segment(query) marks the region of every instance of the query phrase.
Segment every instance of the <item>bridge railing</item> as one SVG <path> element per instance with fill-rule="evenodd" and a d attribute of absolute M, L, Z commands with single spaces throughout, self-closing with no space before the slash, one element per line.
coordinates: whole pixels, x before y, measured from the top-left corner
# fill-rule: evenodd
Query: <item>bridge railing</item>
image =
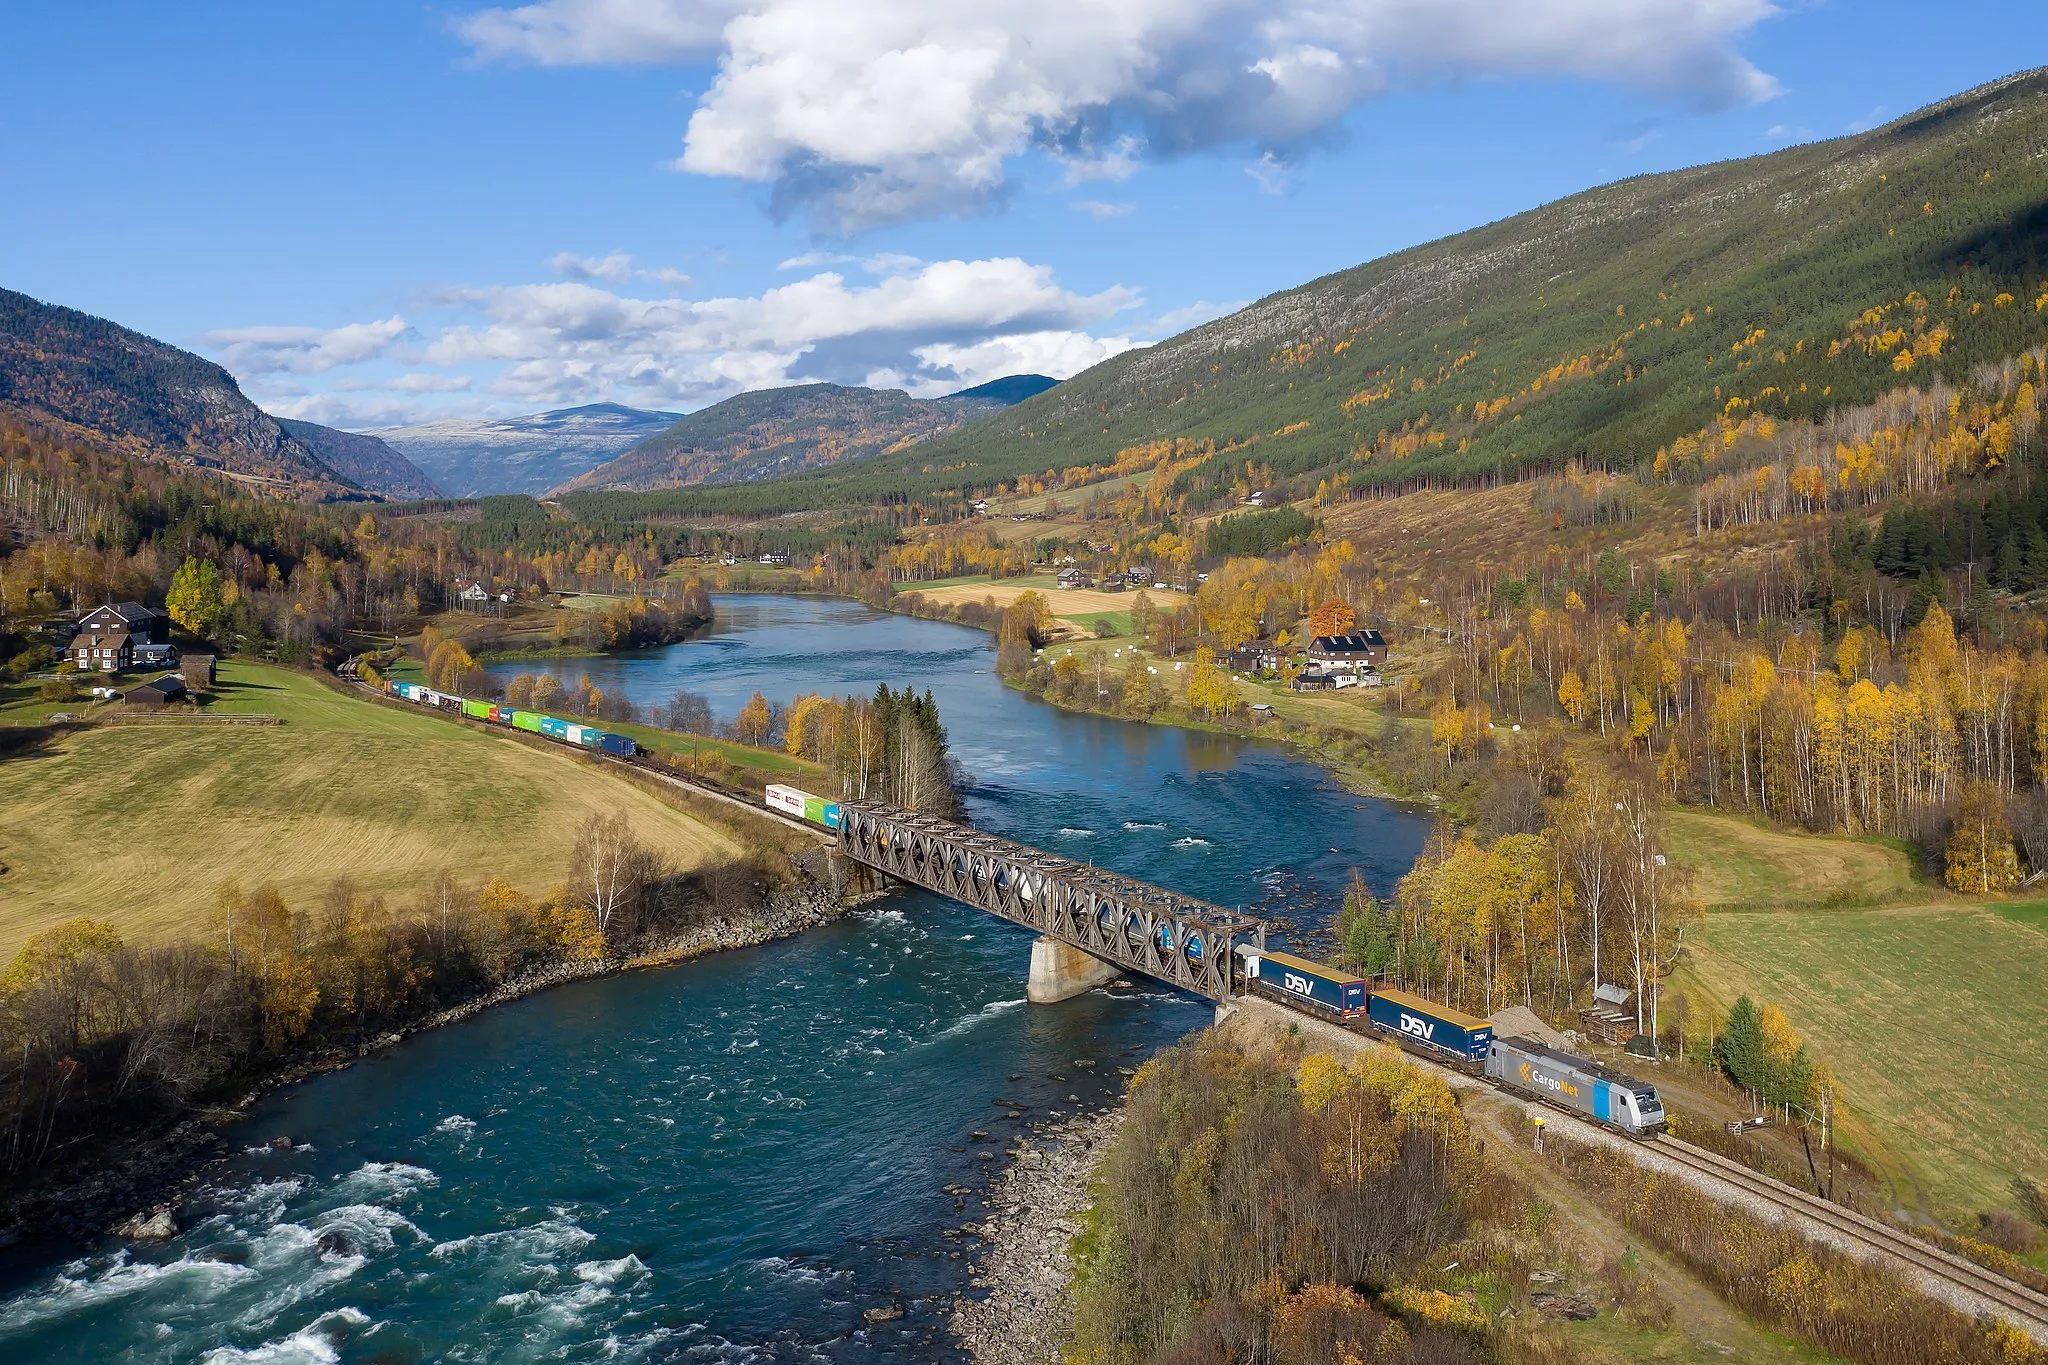
<path fill-rule="evenodd" d="M 1096 957 L 1218 1001 L 1230 998 L 1235 945 L 1263 930 L 1260 920 L 1116 873 L 936 817 L 871 802 L 841 802 L 840 848 L 848 856 L 891 876 L 967 903 L 1068 943 Z"/>

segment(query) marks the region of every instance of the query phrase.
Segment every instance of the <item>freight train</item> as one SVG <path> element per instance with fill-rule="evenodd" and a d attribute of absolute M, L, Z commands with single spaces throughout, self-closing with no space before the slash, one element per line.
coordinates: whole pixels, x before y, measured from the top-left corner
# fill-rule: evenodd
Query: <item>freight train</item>
<path fill-rule="evenodd" d="M 619 757 L 636 757 L 641 747 L 630 737 L 614 734 L 589 725 L 564 720 L 533 711 L 513 708 L 442 692 L 414 683 L 385 680 L 385 694 L 415 703 L 541 735 L 571 745 Z"/>
<path fill-rule="evenodd" d="M 839 804 L 787 785 L 775 784 L 767 787 L 765 796 L 768 807 L 780 813 L 837 831 L 841 824 L 841 808 Z"/>
<path fill-rule="evenodd" d="M 1526 1037 L 1495 1038 L 1492 1024 L 1402 990 L 1374 986 L 1367 978 L 1291 954 L 1239 947 L 1239 982 L 1246 990 L 1349 1027 L 1364 1026 L 1427 1058 L 1482 1076 L 1503 1089 L 1517 1091 L 1642 1139 L 1665 1129 L 1666 1117 L 1656 1087 L 1608 1069 L 1595 1060 L 1558 1050 Z"/>

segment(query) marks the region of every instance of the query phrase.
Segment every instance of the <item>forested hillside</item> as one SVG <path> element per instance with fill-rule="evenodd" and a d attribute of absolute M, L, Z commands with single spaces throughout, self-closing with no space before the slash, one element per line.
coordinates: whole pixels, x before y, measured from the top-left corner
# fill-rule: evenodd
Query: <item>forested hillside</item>
<path fill-rule="evenodd" d="M 341 431 L 313 423 L 280 419 L 280 426 L 330 468 L 360 487 L 402 500 L 440 498 L 441 492 L 428 476 L 402 454 L 376 436 Z"/>
<path fill-rule="evenodd" d="M 1730 414 L 1796 425 L 1869 404 L 1903 385 L 1963 385 L 1982 368 L 2048 339 L 2048 73 L 2029 72 L 1959 96 L 1866 134 L 1608 186 L 1306 284 L 1159 345 L 1115 358 L 989 421 L 906 451 L 778 485 L 677 498 L 667 510 L 758 512 L 907 499 L 939 507 L 976 490 L 1073 486 L 1115 473 L 1165 468 L 1169 510 L 1199 511 L 1227 503 L 1235 488 L 1269 483 L 1290 496 L 1480 480 L 1583 461 L 1587 466 L 1632 470 Z"/>
<path fill-rule="evenodd" d="M 218 365 L 99 318 L 0 288 L 0 411 L 58 426 L 128 454 L 215 469 L 262 485 L 265 491 L 305 499 L 360 496 L 360 492 L 243 395 L 233 377 Z"/>
<path fill-rule="evenodd" d="M 1033 390 L 999 389 L 993 386 L 937 400 L 917 400 L 902 391 L 818 383 L 743 393 L 678 420 L 670 429 L 640 442 L 620 456 L 571 480 L 562 490 L 637 490 L 771 479 L 864 456 L 901 450 L 987 417 Z"/>

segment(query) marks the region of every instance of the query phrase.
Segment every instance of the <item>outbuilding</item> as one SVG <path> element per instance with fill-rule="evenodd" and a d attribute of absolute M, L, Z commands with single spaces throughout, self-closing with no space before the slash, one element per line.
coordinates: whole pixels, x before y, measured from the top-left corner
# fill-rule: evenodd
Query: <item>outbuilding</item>
<path fill-rule="evenodd" d="M 181 700 L 187 696 L 187 689 L 183 678 L 175 674 L 167 674 L 132 689 L 123 694 L 123 702 L 130 706 L 161 707 L 174 700 Z"/>

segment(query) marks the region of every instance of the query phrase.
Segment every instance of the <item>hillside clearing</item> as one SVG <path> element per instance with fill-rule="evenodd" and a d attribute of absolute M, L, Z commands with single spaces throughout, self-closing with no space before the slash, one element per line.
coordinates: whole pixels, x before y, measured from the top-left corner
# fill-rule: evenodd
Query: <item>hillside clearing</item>
<path fill-rule="evenodd" d="M 992 599 L 998 607 L 1007 607 L 1026 591 L 1035 591 L 1045 598 L 1053 614 L 1064 620 L 1092 619 L 1106 614 L 1126 618 L 1135 598 L 1135 592 L 1110 593 L 1097 589 L 1060 589 L 1043 577 L 1000 580 L 948 580 L 933 584 L 906 583 L 898 586 L 901 593 L 917 593 L 929 602 L 951 605 Z M 1192 600 L 1184 593 L 1147 587 L 1143 589 L 1158 611 L 1173 611 Z"/>
<path fill-rule="evenodd" d="M 1692 972 L 1722 1012 L 1741 992 L 1781 1006 L 1817 1056 L 1833 1066 L 1857 1115 L 1874 1129 L 1884 1152 L 1864 1153 L 1895 1178 L 1897 1203 L 1954 1218 L 2009 1203 L 2012 1174 L 2048 1175 L 2048 1013 L 2048 919 L 2004 914 L 2005 907 L 1955 904 L 1858 910 L 1711 914 L 1695 944 Z"/>
<path fill-rule="evenodd" d="M 273 713 L 287 722 L 277 727 L 106 727 L 71 733 L 0 763 L 1 956 L 10 955 L 27 936 L 77 914 L 106 918 L 135 939 L 158 939 L 199 929 L 220 881 L 275 882 L 291 904 L 308 905 L 337 877 L 351 877 L 361 891 L 405 897 L 446 869 L 471 882 L 496 875 L 533 894 L 560 881 L 579 827 L 590 813 L 624 813 L 638 836 L 677 868 L 740 851 L 734 840 L 567 752 L 340 693 L 306 674 L 231 659 L 223 664 L 214 713 Z"/>
<path fill-rule="evenodd" d="M 1765 827 L 1738 815 L 1698 810 L 1672 810 L 1667 817 L 1672 856 L 1698 869 L 1697 895 L 1708 907 L 1756 907 L 1866 906 L 1929 897 L 1930 888 L 1915 883 L 1910 856 L 1896 848 L 1871 839 L 1794 833 Z"/>

